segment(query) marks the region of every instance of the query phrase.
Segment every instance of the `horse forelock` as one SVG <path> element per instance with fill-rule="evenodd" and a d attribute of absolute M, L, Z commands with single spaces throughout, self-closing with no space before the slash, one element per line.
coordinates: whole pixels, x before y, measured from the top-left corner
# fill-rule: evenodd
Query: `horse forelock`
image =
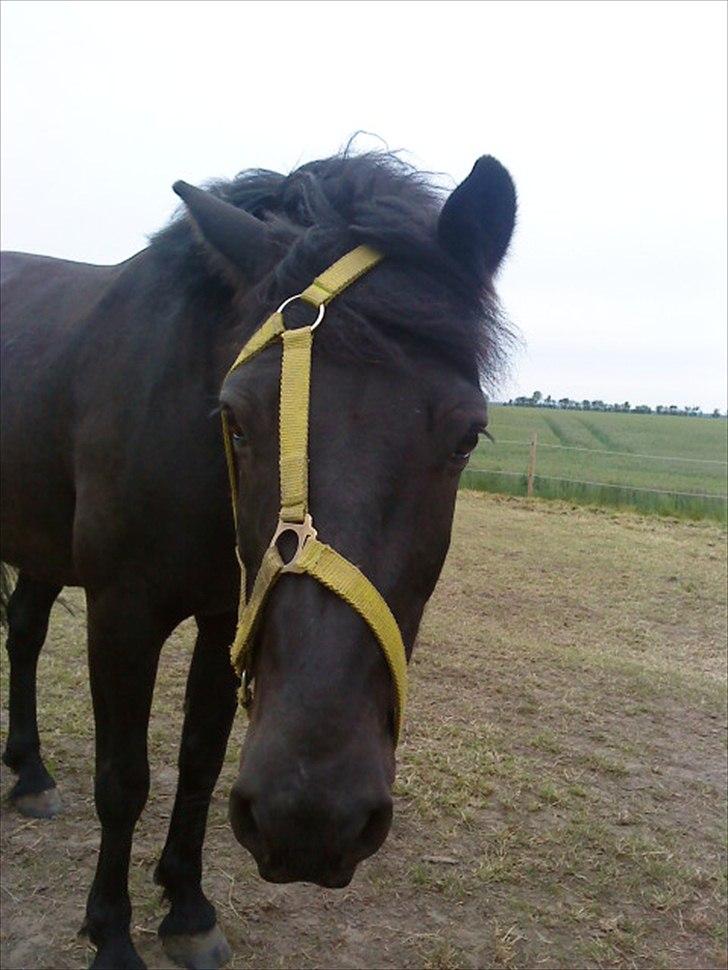
<path fill-rule="evenodd" d="M 505 361 L 511 336 L 489 279 L 476 278 L 438 244 L 436 226 L 445 196 L 430 174 L 421 172 L 394 154 L 380 151 L 356 155 L 346 151 L 330 158 L 304 164 L 286 176 L 263 169 L 244 170 L 231 180 L 210 182 L 207 188 L 211 193 L 267 222 L 285 255 L 263 285 L 262 302 L 302 290 L 327 265 L 354 245 L 367 242 L 386 255 L 360 298 L 344 297 L 338 310 L 347 317 L 347 325 L 327 333 L 325 349 L 357 358 L 390 358 L 405 347 L 422 348 L 446 358 L 462 372 L 490 386 Z M 188 287 L 209 286 L 214 272 L 188 219 L 180 215 L 150 239 L 158 255 L 172 259 Z"/>

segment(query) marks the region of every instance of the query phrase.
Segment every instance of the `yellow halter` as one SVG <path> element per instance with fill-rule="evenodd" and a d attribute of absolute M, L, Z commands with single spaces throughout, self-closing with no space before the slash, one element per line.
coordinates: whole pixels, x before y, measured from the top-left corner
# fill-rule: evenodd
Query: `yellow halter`
<path fill-rule="evenodd" d="M 368 623 L 384 654 L 395 686 L 395 739 L 399 740 L 406 699 L 406 655 L 399 627 L 383 597 L 358 568 L 328 545 L 319 541 L 308 506 L 308 444 L 312 334 L 323 318 L 326 304 L 381 260 L 382 256 L 368 246 L 359 246 L 345 255 L 324 272 L 303 292 L 286 300 L 275 313 L 271 314 L 240 351 L 227 376 L 280 337 L 282 344 L 282 359 L 280 401 L 280 487 L 281 505 L 278 524 L 260 565 L 249 600 L 245 602 L 245 581 L 242 575 L 238 627 L 231 651 L 231 661 L 242 682 L 239 700 L 246 708 L 250 701 L 250 682 L 246 675 L 250 646 L 267 597 L 280 575 L 287 573 L 310 575 L 348 603 Z M 318 316 L 311 326 L 288 330 L 284 326 L 283 309 L 298 297 L 318 309 Z M 237 479 L 231 435 L 226 415 L 222 412 L 223 432 L 237 538 Z M 292 558 L 284 563 L 277 545 L 279 537 L 288 531 L 297 537 L 297 548 Z"/>

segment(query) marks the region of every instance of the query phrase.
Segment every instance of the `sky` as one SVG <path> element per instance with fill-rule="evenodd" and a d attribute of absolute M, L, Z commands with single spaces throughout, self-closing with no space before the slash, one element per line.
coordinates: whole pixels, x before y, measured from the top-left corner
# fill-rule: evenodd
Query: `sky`
<path fill-rule="evenodd" d="M 7 0 L 2 4 L 1 169 L 3 248 L 100 263 L 118 262 L 144 247 L 147 236 L 167 220 L 178 202 L 169 187 L 178 177 L 197 184 L 255 166 L 287 172 L 300 163 L 337 152 L 357 130 L 372 133 L 359 141 L 363 148 L 384 144 L 451 187 L 467 175 L 478 155 L 493 154 L 511 171 L 519 193 L 518 227 L 497 284 L 504 308 L 522 340 L 493 397 L 503 399 L 537 390 L 552 396 L 726 409 L 726 35 L 728 6 L 719 0 L 603 2 L 386 0 L 227 2 Z"/>

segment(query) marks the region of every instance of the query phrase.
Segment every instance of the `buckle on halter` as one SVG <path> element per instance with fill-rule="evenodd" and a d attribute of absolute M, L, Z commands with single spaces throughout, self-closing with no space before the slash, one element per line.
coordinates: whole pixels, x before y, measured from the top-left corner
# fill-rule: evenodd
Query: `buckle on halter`
<path fill-rule="evenodd" d="M 281 553 L 280 547 L 277 546 L 279 538 L 289 532 L 295 535 L 297 542 L 297 547 L 293 555 L 281 568 L 281 573 L 292 572 L 298 572 L 297 563 L 307 542 L 311 539 L 317 537 L 317 532 L 313 525 L 311 514 L 306 513 L 302 522 L 287 522 L 280 517 L 276 530 L 270 543 L 271 547 L 276 546 L 280 555 Z"/>
<path fill-rule="evenodd" d="M 252 705 L 253 697 L 252 679 L 248 675 L 247 670 L 243 670 L 241 677 L 241 682 L 238 691 L 238 702 L 241 707 L 248 711 Z"/>

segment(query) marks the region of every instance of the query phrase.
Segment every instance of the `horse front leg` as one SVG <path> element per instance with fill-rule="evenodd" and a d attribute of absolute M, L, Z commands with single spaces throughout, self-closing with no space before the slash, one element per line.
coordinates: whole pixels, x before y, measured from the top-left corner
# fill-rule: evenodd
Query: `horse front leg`
<path fill-rule="evenodd" d="M 185 716 L 180 749 L 178 787 L 167 840 L 155 874 L 156 881 L 163 886 L 171 907 L 159 930 L 164 948 L 170 958 L 185 968 L 214 968 L 222 966 L 230 957 L 230 949 L 222 932 L 217 925 L 215 909 L 205 896 L 201 887 L 202 850 L 211 795 L 220 772 L 235 711 L 237 680 L 230 665 L 229 648 L 235 632 L 236 616 L 234 612 L 214 617 L 197 616 L 198 633 L 186 689 Z"/>
<path fill-rule="evenodd" d="M 147 799 L 149 788 L 149 769 L 147 755 L 147 731 L 155 678 L 161 646 L 175 624 L 164 621 L 143 590 L 119 585 L 88 596 L 88 644 L 91 687 L 96 727 L 95 802 L 102 829 L 100 849 L 95 876 L 88 898 L 84 930 L 97 949 L 92 968 L 141 968 L 145 966 L 133 946 L 130 935 L 131 906 L 128 891 L 128 871 L 134 828 Z"/>

